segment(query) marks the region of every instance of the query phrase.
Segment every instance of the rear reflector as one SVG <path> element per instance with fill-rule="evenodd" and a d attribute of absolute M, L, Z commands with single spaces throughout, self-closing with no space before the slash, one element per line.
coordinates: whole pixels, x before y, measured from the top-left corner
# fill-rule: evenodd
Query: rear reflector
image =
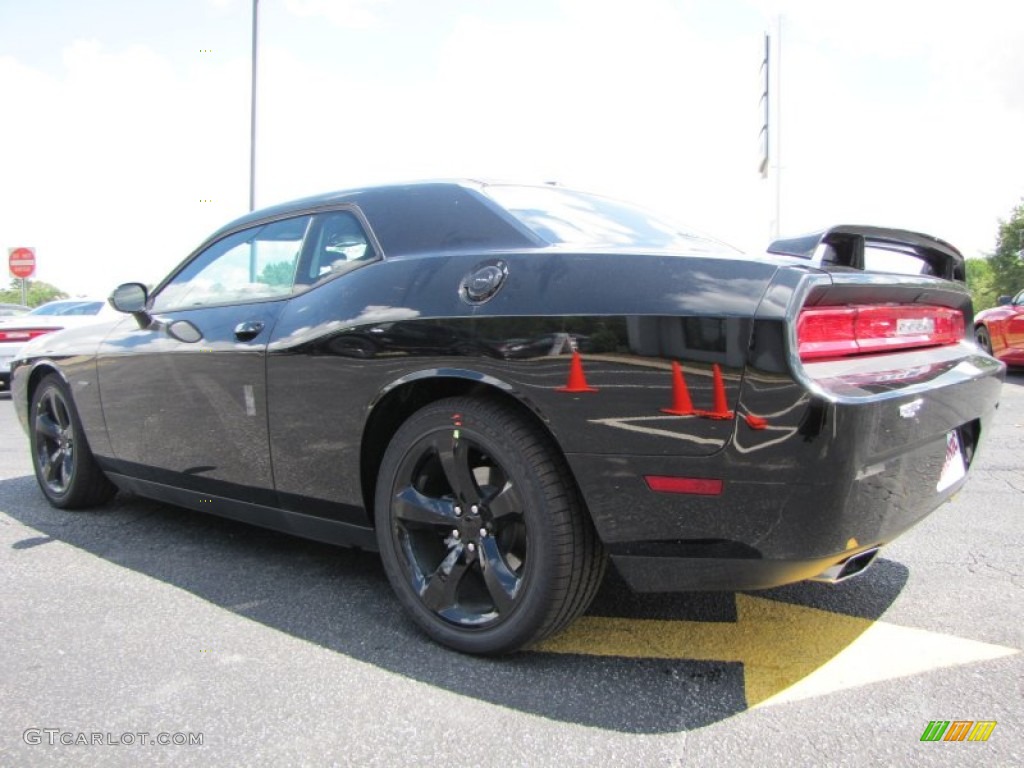
<path fill-rule="evenodd" d="M 799 357 L 804 361 L 860 355 L 914 348 L 955 344 L 964 339 L 964 320 L 961 311 L 944 307 L 909 305 L 866 305 L 860 306 L 815 307 L 801 310 L 797 330 Z"/>
<path fill-rule="evenodd" d="M 720 495 L 723 487 L 723 482 L 719 479 L 691 478 L 665 476 L 645 476 L 645 480 L 648 486 L 652 491 L 695 495 Z"/>
<path fill-rule="evenodd" d="M 51 333 L 62 329 L 58 328 L 32 329 L 34 328 L 22 328 L 18 329 L 0 330 L 0 342 L 26 342 L 43 335 Z"/>

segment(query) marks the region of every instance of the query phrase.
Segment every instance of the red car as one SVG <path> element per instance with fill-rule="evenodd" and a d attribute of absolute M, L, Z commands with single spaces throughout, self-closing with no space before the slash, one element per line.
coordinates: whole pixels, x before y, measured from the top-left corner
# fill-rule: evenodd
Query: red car
<path fill-rule="evenodd" d="M 1011 299 L 1007 297 L 1001 297 L 999 306 L 982 311 L 975 318 L 975 335 L 978 344 L 986 351 L 1010 366 L 1024 366 L 1024 289 Z"/>

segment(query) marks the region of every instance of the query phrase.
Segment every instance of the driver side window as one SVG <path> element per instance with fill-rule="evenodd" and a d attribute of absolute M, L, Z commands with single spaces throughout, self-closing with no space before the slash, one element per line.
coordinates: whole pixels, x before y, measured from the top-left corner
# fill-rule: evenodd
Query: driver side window
<path fill-rule="evenodd" d="M 311 217 L 304 216 L 270 223 L 236 233 L 218 241 L 199 254 L 154 297 L 152 311 L 157 312 L 283 297 L 291 294 L 295 281 L 297 265 Z"/>

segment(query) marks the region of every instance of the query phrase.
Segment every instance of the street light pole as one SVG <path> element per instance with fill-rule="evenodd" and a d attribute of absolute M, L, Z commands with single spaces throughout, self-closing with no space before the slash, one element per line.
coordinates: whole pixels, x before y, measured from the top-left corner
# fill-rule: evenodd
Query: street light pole
<path fill-rule="evenodd" d="M 779 238 L 781 234 L 782 184 L 782 157 L 781 104 L 782 106 L 781 91 L 782 79 L 781 75 L 782 43 L 782 18 L 780 14 L 777 19 L 775 70 L 775 132 L 775 189 L 774 212 L 774 238 Z"/>
<path fill-rule="evenodd" d="M 774 173 L 774 215 L 771 221 L 770 236 L 773 241 L 781 236 L 782 181 L 781 140 L 781 60 L 782 38 L 782 15 L 777 17 L 776 32 L 774 38 L 766 32 L 764 38 L 765 46 L 761 69 L 763 78 L 761 101 L 763 111 L 763 119 L 760 132 L 761 148 L 759 169 L 762 179 L 767 179 Z"/>
<path fill-rule="evenodd" d="M 252 7 L 252 46 L 251 69 L 251 109 L 250 132 L 250 169 L 249 192 L 249 211 L 255 210 L 255 176 L 256 142 L 257 89 L 257 58 L 258 0 L 253 0 Z"/>

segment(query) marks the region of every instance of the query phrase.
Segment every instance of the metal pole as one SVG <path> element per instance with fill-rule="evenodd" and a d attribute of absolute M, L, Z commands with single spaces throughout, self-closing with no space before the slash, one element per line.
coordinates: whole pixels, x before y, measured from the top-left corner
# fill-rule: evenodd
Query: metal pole
<path fill-rule="evenodd" d="M 255 173 L 256 151 L 256 126 L 257 104 L 257 42 L 258 20 L 258 0 L 253 0 L 252 7 L 252 34 L 251 81 L 250 170 L 249 195 L 249 211 L 255 210 Z"/>
<path fill-rule="evenodd" d="M 770 121 L 772 116 L 770 100 L 771 89 L 771 69 L 770 65 L 771 53 L 771 39 L 769 33 L 764 34 L 764 57 L 762 62 L 763 82 L 763 89 L 761 97 L 763 108 L 763 121 L 761 131 L 761 137 L 763 142 L 759 170 L 762 179 L 768 178 L 769 165 L 772 154 L 770 142 L 774 133 L 770 130 Z"/>
<path fill-rule="evenodd" d="M 21 283 L 22 305 L 27 307 L 27 282 L 26 278 L 22 278 Z"/>
<path fill-rule="evenodd" d="M 781 181 L 782 171 L 781 148 L 782 144 L 781 139 L 781 81 L 782 17 L 780 13 L 777 22 L 775 76 L 775 105 L 774 109 L 775 121 L 775 163 L 776 173 L 775 180 L 776 184 L 775 195 L 775 238 L 779 239 L 781 231 L 781 199 L 782 193 Z"/>

